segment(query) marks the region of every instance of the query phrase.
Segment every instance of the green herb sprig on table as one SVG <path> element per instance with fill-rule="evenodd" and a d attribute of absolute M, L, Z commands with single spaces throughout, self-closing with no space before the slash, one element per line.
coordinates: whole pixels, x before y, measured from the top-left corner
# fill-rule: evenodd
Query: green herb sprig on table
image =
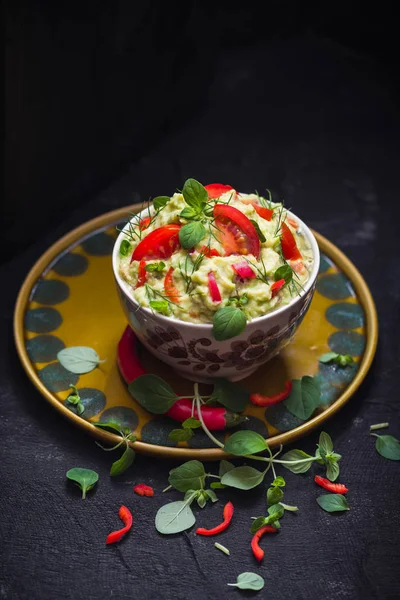
<path fill-rule="evenodd" d="M 70 383 L 70 387 L 74 391 L 70 393 L 66 400 L 67 403 L 75 407 L 76 412 L 80 417 L 84 412 L 85 408 L 83 404 L 78 390 L 75 385 L 71 384 Z"/>
<path fill-rule="evenodd" d="M 67 471 L 66 476 L 69 480 L 73 481 L 82 491 L 82 499 L 86 499 L 86 493 L 94 487 L 97 482 L 99 478 L 98 474 L 94 471 L 90 469 L 80 468 L 73 468 Z"/>
<path fill-rule="evenodd" d="M 99 428 L 107 430 L 117 434 L 121 437 L 121 441 L 111 448 L 106 448 L 98 442 L 95 443 L 105 451 L 113 451 L 124 445 L 125 447 L 123 454 L 111 465 L 110 474 L 112 476 L 116 476 L 125 472 L 131 465 L 134 461 L 135 457 L 135 451 L 130 447 L 129 443 L 135 442 L 137 438 L 130 430 L 129 428 L 125 428 L 114 422 L 92 422 L 92 424 Z"/>
<path fill-rule="evenodd" d="M 327 363 L 334 363 L 341 367 L 345 367 L 354 363 L 354 359 L 349 355 L 343 355 L 333 352 L 328 352 L 319 357 L 319 362 L 326 364 Z"/>

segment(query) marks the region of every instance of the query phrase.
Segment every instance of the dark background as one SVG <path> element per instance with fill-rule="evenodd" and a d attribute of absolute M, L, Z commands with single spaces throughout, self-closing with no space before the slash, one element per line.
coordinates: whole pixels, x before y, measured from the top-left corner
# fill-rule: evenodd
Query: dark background
<path fill-rule="evenodd" d="M 1 427 L 0 465 L 1 599 L 203 598 L 250 597 L 226 586 L 243 570 L 258 570 L 249 551 L 247 530 L 250 517 L 263 511 L 265 501 L 262 489 L 251 494 L 221 493 L 221 500 L 232 498 L 236 507 L 236 524 L 219 539 L 232 550 L 229 559 L 212 548 L 212 542 L 196 538 L 193 532 L 165 540 L 154 532 L 153 519 L 172 464 L 139 456 L 135 468 L 115 482 L 107 478 L 110 457 L 48 406 L 24 376 L 13 346 L 11 320 L 16 294 L 30 267 L 48 246 L 73 227 L 100 213 L 160 194 L 171 194 L 190 175 L 205 183 L 219 180 L 245 192 L 270 187 L 313 227 L 340 247 L 361 270 L 376 301 L 380 322 L 380 338 L 376 359 L 367 379 L 350 403 L 326 426 L 342 455 L 343 480 L 349 485 L 350 512 L 340 516 L 328 515 L 317 508 L 310 478 L 287 474 L 287 501 L 301 506 L 300 514 L 286 516 L 278 539 L 265 540 L 266 558 L 259 572 L 266 578 L 266 587 L 257 597 L 294 598 L 387 599 L 399 597 L 398 569 L 399 489 L 398 464 L 378 457 L 367 431 L 371 423 L 389 420 L 391 433 L 399 437 L 398 366 L 400 326 L 397 211 L 399 183 L 398 37 L 391 3 L 368 6 L 353 2 L 320 3 L 270 2 L 261 9 L 249 2 L 236 9 L 229 3 L 99 2 L 63 3 L 35 2 L 9 2 L 4 5 L 6 130 L 5 147 L 5 196 L 2 204 L 1 269 L 1 361 L 0 365 Z M 99 471 L 102 485 L 83 503 L 65 480 L 65 470 L 79 463 Z M 111 524 L 118 526 L 117 507 L 126 501 L 134 510 L 134 530 L 119 547 L 106 548 L 103 543 Z M 157 491 L 155 499 L 134 498 L 130 487 L 141 480 L 151 481 Z M 216 507 L 202 511 L 205 524 L 215 523 L 221 510 Z M 318 432 L 297 444 L 312 452 Z"/>

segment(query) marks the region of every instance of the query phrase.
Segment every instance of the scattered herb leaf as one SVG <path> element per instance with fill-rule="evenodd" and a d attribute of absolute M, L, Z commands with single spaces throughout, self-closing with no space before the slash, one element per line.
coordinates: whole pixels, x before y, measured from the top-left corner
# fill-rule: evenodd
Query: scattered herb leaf
<path fill-rule="evenodd" d="M 160 262 L 151 263 L 147 265 L 144 267 L 146 271 L 151 272 L 162 272 L 166 265 L 163 261 L 158 261 Z"/>
<path fill-rule="evenodd" d="M 259 485 L 263 480 L 266 472 L 261 472 L 250 466 L 239 466 L 241 467 L 236 467 L 224 474 L 221 479 L 221 483 L 226 486 L 244 490 L 249 490 Z"/>
<path fill-rule="evenodd" d="M 89 469 L 81 468 L 73 468 L 67 471 L 66 476 L 69 480 L 74 481 L 82 491 L 82 499 L 86 499 L 86 492 L 92 489 L 97 482 L 99 478 L 98 474 L 94 471 Z"/>
<path fill-rule="evenodd" d="M 132 244 L 127 240 L 125 239 L 121 242 L 119 251 L 120 255 L 121 256 L 126 256 L 131 252 L 132 246 Z"/>
<path fill-rule="evenodd" d="M 324 354 L 319 358 L 319 362 L 326 363 L 333 362 L 338 365 L 342 367 L 353 364 L 355 360 L 349 355 L 343 355 L 333 352 L 329 352 Z"/>
<path fill-rule="evenodd" d="M 181 227 L 179 234 L 179 240 L 182 247 L 186 249 L 192 248 L 198 244 L 202 240 L 206 234 L 206 230 L 203 224 L 197 221 L 193 221 Z"/>
<path fill-rule="evenodd" d="M 346 499 L 343 495 L 339 494 L 325 494 L 327 495 L 322 495 L 317 498 L 317 502 L 321 508 L 327 512 L 338 512 L 348 510 L 350 510 Z"/>
<path fill-rule="evenodd" d="M 127 446 L 121 457 L 111 465 L 110 476 L 116 476 L 121 474 L 126 471 L 129 467 L 134 462 L 135 456 L 135 452 L 131 447 Z"/>
<path fill-rule="evenodd" d="M 244 390 L 234 383 L 225 379 L 218 379 L 214 381 L 214 388 L 211 395 L 210 401 L 216 401 L 230 410 L 234 412 L 242 412 L 245 408 L 249 401 L 250 397 L 249 393 Z"/>
<path fill-rule="evenodd" d="M 195 460 L 191 460 L 170 471 L 168 480 L 171 486 L 179 491 L 184 492 L 191 489 L 196 490 L 203 489 L 206 475 L 203 464 L 199 461 Z"/>
<path fill-rule="evenodd" d="M 382 456 L 387 459 L 396 461 L 400 459 L 400 443 L 394 436 L 390 435 L 383 435 L 371 434 L 377 438 L 376 443 L 376 449 L 378 453 Z"/>
<path fill-rule="evenodd" d="M 159 196 L 155 198 L 154 197 L 153 202 L 154 208 L 157 210 L 161 209 L 169 202 L 171 198 L 167 196 Z"/>
<path fill-rule="evenodd" d="M 162 414 L 167 412 L 178 399 L 178 397 L 169 385 L 169 384 L 159 377 L 151 374 L 143 374 L 129 384 L 128 389 L 130 393 L 141 406 L 153 414 Z"/>
<path fill-rule="evenodd" d="M 184 429 L 182 428 L 180 429 L 174 429 L 168 434 L 168 438 L 171 440 L 179 442 L 183 442 L 187 441 L 193 437 L 193 433 L 192 429 L 188 428 Z"/>
<path fill-rule="evenodd" d="M 266 450 L 268 446 L 264 438 L 259 434 L 253 431 L 240 430 L 234 433 L 229 437 L 225 444 L 224 449 L 226 452 L 237 456 L 244 456 L 257 453 Z"/>
<path fill-rule="evenodd" d="M 93 370 L 102 362 L 95 350 L 89 347 L 81 346 L 75 346 L 62 349 L 58 352 L 57 357 L 61 365 L 66 369 L 75 374 L 82 374 L 90 372 Z"/>
<path fill-rule="evenodd" d="M 249 572 L 244 572 L 237 577 L 237 583 L 232 584 L 228 583 L 227 586 L 237 587 L 240 589 L 257 591 L 261 590 L 264 586 L 264 579 L 259 575 L 255 573 Z"/>
<path fill-rule="evenodd" d="M 296 474 L 303 473 L 307 472 L 310 468 L 315 458 L 311 456 L 303 451 L 298 449 L 294 449 L 286 453 L 282 456 L 282 461 L 287 461 L 283 466 L 292 472 Z"/>
<path fill-rule="evenodd" d="M 194 515 L 190 507 L 188 500 L 184 501 L 176 501 L 162 506 L 157 512 L 155 520 L 155 526 L 158 532 L 164 535 L 176 534 L 186 530 L 193 526 L 196 520 Z"/>
<path fill-rule="evenodd" d="M 233 338 L 241 333 L 245 329 L 247 320 L 245 314 L 238 308 L 234 306 L 226 306 L 216 311 L 213 318 L 213 335 L 216 341 L 222 341 Z"/>
<path fill-rule="evenodd" d="M 297 417 L 303 420 L 307 420 L 312 414 L 320 402 L 320 387 L 315 378 L 308 376 L 303 376 L 301 380 L 295 379 L 292 382 L 292 389 L 288 397 L 284 400 L 284 404 L 289 411 Z"/>

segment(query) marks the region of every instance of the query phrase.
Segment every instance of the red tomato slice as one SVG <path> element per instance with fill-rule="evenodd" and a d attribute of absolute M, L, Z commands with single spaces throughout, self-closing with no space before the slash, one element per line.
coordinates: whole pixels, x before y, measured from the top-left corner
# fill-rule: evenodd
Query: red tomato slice
<path fill-rule="evenodd" d="M 138 278 L 136 286 L 136 288 L 143 286 L 145 283 L 147 275 L 147 271 L 145 270 L 146 260 L 142 259 L 139 264 L 138 273 Z"/>
<path fill-rule="evenodd" d="M 208 274 L 208 284 L 211 297 L 212 301 L 215 302 L 221 302 L 222 298 L 215 277 L 214 272 L 210 271 Z"/>
<path fill-rule="evenodd" d="M 283 255 L 286 260 L 293 260 L 302 259 L 302 256 L 297 246 L 294 236 L 289 228 L 286 223 L 282 223 L 282 230 L 281 241 L 282 251 Z"/>
<path fill-rule="evenodd" d="M 180 247 L 179 240 L 179 231 L 182 225 L 176 224 L 169 224 L 156 229 L 148 234 L 137 246 L 132 255 L 131 262 L 134 260 L 161 258 L 168 258 L 172 255 L 174 251 Z"/>
<path fill-rule="evenodd" d="M 170 267 L 166 275 L 164 283 L 164 288 L 165 294 L 171 302 L 179 303 L 179 293 L 174 283 L 173 278 L 173 267 Z"/>
<path fill-rule="evenodd" d="M 274 297 L 278 292 L 285 284 L 285 279 L 280 279 L 272 284 L 271 287 L 272 297 Z"/>
<path fill-rule="evenodd" d="M 229 185 L 225 185 L 217 183 L 213 183 L 215 184 L 209 184 L 205 186 L 204 186 L 208 193 L 209 198 L 214 199 L 214 198 L 218 198 L 223 194 L 231 190 L 232 192 L 236 193 L 236 190 Z"/>
<path fill-rule="evenodd" d="M 200 248 L 200 253 L 203 253 L 206 257 L 210 258 L 211 257 L 220 257 L 221 255 L 216 249 L 210 248 L 206 246 L 202 246 L 201 250 Z"/>
<path fill-rule="evenodd" d="M 240 198 L 238 199 L 245 204 L 249 205 L 249 204 L 253 206 L 259 216 L 268 221 L 271 221 L 273 214 L 274 211 L 265 207 L 260 206 L 257 202 L 257 201 L 251 199 L 238 197 Z"/>
<path fill-rule="evenodd" d="M 222 244 L 227 255 L 234 254 L 241 254 L 243 255 L 252 254 L 258 259 L 260 252 L 260 244 L 257 232 L 250 220 L 239 210 L 229 205 L 221 204 L 216 204 L 213 209 L 213 213 L 215 220 L 215 224 L 219 231 L 215 234 L 219 237 Z"/>

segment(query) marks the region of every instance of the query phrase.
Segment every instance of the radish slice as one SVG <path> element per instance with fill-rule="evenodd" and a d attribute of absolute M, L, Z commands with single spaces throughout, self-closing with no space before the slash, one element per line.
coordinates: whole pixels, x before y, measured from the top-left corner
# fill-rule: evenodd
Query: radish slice
<path fill-rule="evenodd" d="M 233 269 L 241 278 L 246 279 L 251 279 L 256 277 L 255 273 L 250 266 L 246 261 L 242 261 L 237 263 L 232 264 Z"/>
<path fill-rule="evenodd" d="M 215 302 L 221 302 L 222 298 L 216 281 L 214 273 L 211 270 L 208 274 L 208 284 L 211 297 L 212 301 Z"/>

